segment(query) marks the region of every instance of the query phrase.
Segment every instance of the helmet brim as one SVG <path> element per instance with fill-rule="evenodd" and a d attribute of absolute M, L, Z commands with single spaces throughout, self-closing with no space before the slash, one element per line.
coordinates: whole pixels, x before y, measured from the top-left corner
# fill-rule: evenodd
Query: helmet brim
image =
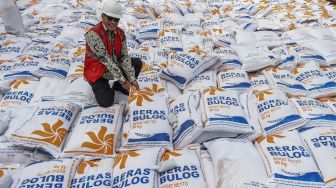
<path fill-rule="evenodd" d="M 119 15 L 110 13 L 103 11 L 101 12 L 105 14 L 108 16 L 120 19 L 122 18 L 122 15 Z"/>

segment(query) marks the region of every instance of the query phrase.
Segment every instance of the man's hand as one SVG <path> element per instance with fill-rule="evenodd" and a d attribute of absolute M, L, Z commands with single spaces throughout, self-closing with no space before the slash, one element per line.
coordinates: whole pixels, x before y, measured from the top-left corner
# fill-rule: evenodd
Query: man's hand
<path fill-rule="evenodd" d="M 138 91 L 140 89 L 137 81 L 136 80 L 132 82 L 131 85 L 134 86 Z"/>
<path fill-rule="evenodd" d="M 130 87 L 131 85 L 129 81 L 127 79 L 122 85 L 122 87 L 128 91 L 129 93 L 130 91 Z"/>

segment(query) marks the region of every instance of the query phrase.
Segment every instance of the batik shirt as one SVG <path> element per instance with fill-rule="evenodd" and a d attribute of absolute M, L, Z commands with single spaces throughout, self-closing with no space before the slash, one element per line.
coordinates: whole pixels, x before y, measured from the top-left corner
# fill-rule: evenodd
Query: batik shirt
<path fill-rule="evenodd" d="M 130 83 L 136 80 L 135 76 L 135 72 L 133 67 L 131 63 L 131 59 L 128 55 L 126 37 L 124 37 L 122 43 L 121 57 L 122 58 L 118 59 L 114 52 L 111 57 L 103 43 L 103 42 L 97 33 L 93 31 L 89 30 L 85 35 L 86 42 L 89 46 L 94 54 L 100 59 L 100 61 L 107 69 L 102 77 L 108 80 L 117 80 L 123 84 L 127 79 Z M 115 33 L 110 31 L 106 30 L 112 45 L 113 46 L 114 39 Z M 124 76 L 122 70 L 123 70 L 127 77 L 126 79 Z"/>

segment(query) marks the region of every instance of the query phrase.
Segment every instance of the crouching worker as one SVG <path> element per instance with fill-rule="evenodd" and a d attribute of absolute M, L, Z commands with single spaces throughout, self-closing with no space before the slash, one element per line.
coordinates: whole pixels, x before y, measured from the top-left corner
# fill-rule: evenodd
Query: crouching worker
<path fill-rule="evenodd" d="M 102 5 L 102 21 L 92 28 L 85 34 L 86 46 L 86 51 L 84 65 L 84 76 L 91 86 L 96 99 L 99 105 L 103 107 L 108 107 L 113 105 L 114 101 L 115 91 L 119 91 L 129 96 L 130 85 L 140 89 L 136 79 L 138 76 L 142 67 L 142 61 L 138 58 L 132 58 L 128 57 L 126 38 L 122 29 L 118 27 L 118 23 L 122 15 L 122 7 L 114 0 L 105 0 Z M 114 85 L 110 88 L 109 80 L 115 80 Z"/>

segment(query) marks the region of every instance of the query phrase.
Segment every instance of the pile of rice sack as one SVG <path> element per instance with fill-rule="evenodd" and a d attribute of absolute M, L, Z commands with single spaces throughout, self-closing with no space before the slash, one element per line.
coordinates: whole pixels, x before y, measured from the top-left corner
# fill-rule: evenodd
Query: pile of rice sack
<path fill-rule="evenodd" d="M 0 18 L 0 188 L 57 187 L 82 188 L 86 187 L 113 188 L 133 187 L 141 188 L 253 188 L 293 187 L 298 188 L 336 188 L 336 7 L 325 0 L 184 0 L 119 0 L 124 14 L 118 25 L 125 31 L 129 56 L 142 59 L 143 65 L 138 81 L 140 89 L 131 88 L 129 97 L 117 92 L 114 106 L 106 108 L 99 107 L 90 86 L 83 77 L 86 48 L 84 34 L 101 20 L 100 0 L 17 0 L 16 3 L 20 10 L 26 33 L 18 36 L 5 33 L 4 24 Z"/>

